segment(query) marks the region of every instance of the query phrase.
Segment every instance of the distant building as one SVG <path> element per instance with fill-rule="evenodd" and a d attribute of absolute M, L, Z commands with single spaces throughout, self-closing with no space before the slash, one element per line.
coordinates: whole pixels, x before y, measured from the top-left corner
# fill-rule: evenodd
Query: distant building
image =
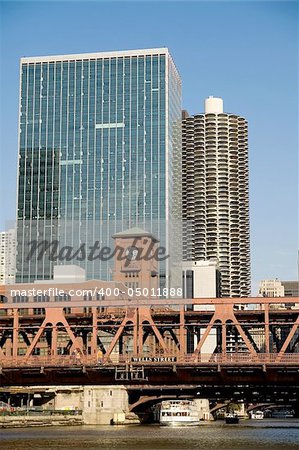
<path fill-rule="evenodd" d="M 285 295 L 284 287 L 281 281 L 276 278 L 277 279 L 267 280 L 263 280 L 260 282 L 259 289 L 259 295 L 265 297 L 284 297 Z"/>
<path fill-rule="evenodd" d="M 183 298 L 215 298 L 220 297 L 220 275 L 216 261 L 211 260 L 209 261 L 183 261 Z M 211 354 L 215 351 L 217 344 L 216 329 L 213 327 L 202 347 L 201 352 L 205 357 L 209 358 Z M 188 346 L 188 351 L 191 352 L 195 349 L 199 339 L 203 336 L 205 330 L 201 329 L 198 335 L 193 333 L 189 329 L 187 334 Z M 214 310 L 214 307 L 209 305 L 194 305 L 192 310 Z"/>
<path fill-rule="evenodd" d="M 15 271 L 16 257 L 15 259 L 16 251 L 16 234 L 15 229 L 11 229 L 0 233 L 0 284 L 13 284 L 15 281 Z"/>
<path fill-rule="evenodd" d="M 186 298 L 215 298 L 220 297 L 220 275 L 216 261 L 211 260 L 209 261 L 183 261 L 183 296 Z"/>
<path fill-rule="evenodd" d="M 55 283 L 78 283 L 86 281 L 86 274 L 85 269 L 77 265 L 71 264 L 73 265 L 57 265 L 53 267 L 53 280 L 35 280 L 34 283 L 37 284 L 48 284 L 52 282 Z"/>
<path fill-rule="evenodd" d="M 282 286 L 283 284 L 284 290 L 284 296 L 287 297 L 299 297 L 299 282 L 297 281 L 281 281 Z"/>
<path fill-rule="evenodd" d="M 298 281 L 281 281 L 277 278 L 272 280 L 264 280 L 260 282 L 259 295 L 265 297 L 299 297 L 299 285 Z M 280 305 L 276 305 L 276 308 L 296 307 L 297 304 L 288 304 L 288 306 L 282 302 Z M 269 307 L 273 308 L 273 304 Z"/>

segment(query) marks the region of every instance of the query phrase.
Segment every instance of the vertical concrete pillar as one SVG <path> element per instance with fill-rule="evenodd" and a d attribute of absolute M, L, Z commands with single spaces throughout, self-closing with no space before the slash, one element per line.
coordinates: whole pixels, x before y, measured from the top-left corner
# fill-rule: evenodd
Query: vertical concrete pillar
<path fill-rule="evenodd" d="M 83 386 L 55 386 L 55 398 L 54 403 L 55 409 L 60 410 L 82 410 L 82 400 Z"/>
<path fill-rule="evenodd" d="M 210 412 L 209 401 L 208 399 L 195 399 L 194 401 L 197 407 L 197 408 L 199 415 L 199 419 L 202 420 L 211 420 L 211 416 Z"/>
<path fill-rule="evenodd" d="M 125 386 L 87 386 L 89 385 L 83 387 L 83 397 L 82 401 L 83 421 L 86 424 L 110 424 L 113 420 L 116 414 L 126 414 L 129 410 L 128 394 Z"/>

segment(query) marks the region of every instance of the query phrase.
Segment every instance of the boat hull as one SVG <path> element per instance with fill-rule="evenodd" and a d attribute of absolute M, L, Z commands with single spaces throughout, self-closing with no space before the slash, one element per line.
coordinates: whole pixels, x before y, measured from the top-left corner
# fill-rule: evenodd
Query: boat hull
<path fill-rule="evenodd" d="M 225 418 L 226 425 L 227 424 L 238 424 L 239 422 L 239 418 L 237 417 L 229 417 Z"/>
<path fill-rule="evenodd" d="M 200 424 L 200 422 L 199 421 L 195 422 L 189 422 L 185 421 L 183 422 L 175 421 L 161 422 L 160 420 L 160 426 L 178 427 L 187 426 L 187 427 L 194 426 L 199 426 Z"/>

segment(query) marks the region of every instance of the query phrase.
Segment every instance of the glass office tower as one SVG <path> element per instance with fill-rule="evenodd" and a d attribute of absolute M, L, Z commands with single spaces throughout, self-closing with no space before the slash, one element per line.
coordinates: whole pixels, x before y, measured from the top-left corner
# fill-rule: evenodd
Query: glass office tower
<path fill-rule="evenodd" d="M 98 241 L 100 246 L 114 245 L 110 242 L 113 233 L 136 226 L 156 234 L 169 253 L 177 261 L 178 255 L 171 250 L 172 234 L 178 230 L 181 217 L 181 119 L 181 80 L 167 48 L 145 50 L 39 57 L 21 58 L 19 164 L 18 182 L 17 243 L 17 282 L 24 282 L 51 278 L 54 263 L 79 264 L 86 269 L 88 278 L 110 279 L 112 263 L 89 259 L 62 261 L 45 257 L 38 259 L 38 251 L 28 259 L 29 242 L 45 240 L 51 242 L 58 240 L 60 249 L 67 245 L 77 250 L 83 243 L 88 247 Z M 171 258 L 163 264 L 167 282 L 170 271 Z"/>

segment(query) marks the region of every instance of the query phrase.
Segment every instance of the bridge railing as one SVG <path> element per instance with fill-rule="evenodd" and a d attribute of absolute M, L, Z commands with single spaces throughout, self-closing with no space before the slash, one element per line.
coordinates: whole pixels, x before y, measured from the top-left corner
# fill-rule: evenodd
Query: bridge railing
<path fill-rule="evenodd" d="M 242 352 L 238 353 L 198 354 L 153 356 L 149 355 L 134 357 L 129 355 L 125 356 L 119 355 L 119 357 L 114 359 L 114 363 L 139 364 L 147 365 L 162 364 L 186 364 L 193 365 L 234 364 L 238 365 L 247 364 L 266 364 L 270 363 L 293 364 L 299 364 L 299 353 L 292 353 L 280 355 L 277 353 L 262 353 L 254 354 Z M 110 362 L 104 360 L 103 363 Z"/>
<path fill-rule="evenodd" d="M 32 355 L 28 357 L 24 356 L 10 357 L 0 357 L 0 367 L 4 368 L 7 367 L 36 367 L 40 368 L 52 366 L 59 367 L 78 367 L 88 365 L 93 365 L 97 363 L 97 359 L 94 357 L 84 356 L 78 357 L 74 357 L 69 355 L 61 356 L 34 356 Z"/>
<path fill-rule="evenodd" d="M 94 355 L 36 356 L 19 356 L 15 357 L 9 356 L 0 356 L 0 368 L 24 367 L 33 368 L 38 368 L 42 371 L 44 367 L 62 367 L 66 368 L 71 367 L 97 366 L 100 367 L 126 365 L 160 366 L 165 365 L 187 365 L 191 366 L 222 365 L 236 365 L 234 366 L 271 364 L 288 365 L 299 364 L 299 353 L 291 353 L 280 355 L 277 353 L 260 353 L 253 355 L 249 353 L 220 353 L 216 354 L 198 354 L 176 355 L 137 355 L 132 354 L 120 355 L 113 355 L 109 358 L 105 360 L 105 354 L 101 359 Z"/>

